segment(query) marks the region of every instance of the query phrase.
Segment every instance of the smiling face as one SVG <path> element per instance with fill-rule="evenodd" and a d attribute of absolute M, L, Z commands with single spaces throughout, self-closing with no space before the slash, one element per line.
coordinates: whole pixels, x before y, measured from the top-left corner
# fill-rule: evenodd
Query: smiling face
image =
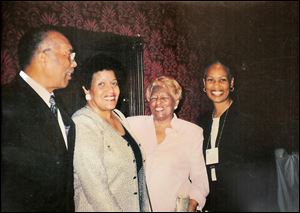
<path fill-rule="evenodd" d="M 234 80 L 233 77 L 230 81 L 228 74 L 229 74 L 222 65 L 218 64 L 214 64 L 207 70 L 206 77 L 203 81 L 206 92 L 210 100 L 214 103 L 222 103 L 228 101 L 229 101 L 230 97 L 229 96 L 230 91 L 230 87 L 233 87 Z"/>
<path fill-rule="evenodd" d="M 149 103 L 150 101 L 150 109 L 154 118 L 154 120 L 158 121 L 162 121 L 171 120 L 173 116 L 174 110 L 174 108 L 176 104 L 176 102 L 173 97 L 170 93 L 169 89 L 166 87 L 159 86 L 155 86 L 152 90 L 152 94 L 151 92 Z"/>
<path fill-rule="evenodd" d="M 92 78 L 91 85 L 91 86 L 88 92 L 91 96 L 91 100 L 88 103 L 92 108 L 101 113 L 102 112 L 110 111 L 114 109 L 116 107 L 120 91 L 116 77 L 114 71 L 110 70 L 102 70 L 104 71 L 99 71 L 94 73 Z"/>

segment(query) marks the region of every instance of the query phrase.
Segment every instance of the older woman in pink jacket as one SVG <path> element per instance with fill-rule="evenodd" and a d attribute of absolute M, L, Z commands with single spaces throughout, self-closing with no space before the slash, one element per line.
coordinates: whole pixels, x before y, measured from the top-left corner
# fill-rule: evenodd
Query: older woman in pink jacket
<path fill-rule="evenodd" d="M 173 112 L 177 107 L 181 98 L 182 91 L 181 87 L 177 81 L 171 77 L 161 76 L 153 81 L 146 91 L 146 97 L 150 104 L 152 116 L 136 116 L 127 118 L 131 129 L 139 141 L 142 145 L 145 152 L 147 161 L 146 168 L 146 178 L 153 211 L 173 211 L 178 210 L 178 197 L 184 197 L 188 198 L 186 210 L 193 212 L 203 207 L 209 192 L 208 179 L 202 149 L 203 136 L 201 127 L 178 118 Z"/>

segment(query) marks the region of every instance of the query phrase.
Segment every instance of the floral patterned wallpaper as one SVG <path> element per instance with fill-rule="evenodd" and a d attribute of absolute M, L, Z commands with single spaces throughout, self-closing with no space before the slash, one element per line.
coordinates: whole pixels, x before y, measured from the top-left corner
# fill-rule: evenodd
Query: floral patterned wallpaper
<path fill-rule="evenodd" d="M 149 2 L 145 1 L 120 1 L 114 2 L 108 1 L 7 1 L 1 2 L 2 24 L 1 47 L 1 85 L 10 82 L 19 71 L 17 63 L 17 43 L 21 36 L 28 28 L 48 24 L 58 26 L 66 26 L 98 32 L 111 32 L 117 34 L 132 36 L 142 36 L 144 43 L 144 89 L 148 86 L 149 82 L 160 75 L 170 75 L 176 78 L 183 87 L 184 91 L 184 97 L 178 112 L 178 116 L 189 121 L 196 122 L 198 117 L 211 108 L 210 104 L 206 96 L 202 91 L 202 75 L 204 67 L 213 59 L 219 59 L 232 64 L 236 74 L 240 77 L 236 83 L 240 83 L 240 97 L 240 101 L 246 109 L 252 110 L 269 123 L 282 123 L 288 120 L 297 118 L 299 114 L 298 99 L 291 98 L 286 100 L 286 90 L 290 97 L 298 96 L 299 79 L 298 68 L 298 56 L 299 32 L 298 27 L 299 17 L 298 2 L 272 1 L 231 2 L 221 1 L 208 2 L 178 1 Z M 145 114 L 150 114 L 148 105 L 145 101 Z M 268 108 L 277 100 L 277 107 Z M 289 107 L 289 111 L 281 110 Z M 260 95 L 256 96 L 258 90 Z"/>
<path fill-rule="evenodd" d="M 201 104 L 203 97 L 200 86 L 201 80 L 201 74 L 198 69 L 200 61 L 197 53 L 188 48 L 187 42 L 190 39 L 188 34 L 180 31 L 182 23 L 176 22 L 184 16 L 185 11 L 173 4 L 166 4 L 142 2 L 100 2 L 96 1 L 86 2 L 77 2 L 73 1 L 69 2 L 62 1 L 46 2 L 20 2 L 2 2 L 2 36 L 1 59 L 1 85 L 10 82 L 16 75 L 18 71 L 17 56 L 17 42 L 25 31 L 30 27 L 34 27 L 46 24 L 58 26 L 68 26 L 98 32 L 111 32 L 117 34 L 132 36 L 140 35 L 143 39 L 144 43 L 144 89 L 148 85 L 151 80 L 161 75 L 170 75 L 176 78 L 184 88 L 185 96 L 180 110 L 178 113 L 179 117 L 195 122 L 201 110 L 205 110 Z M 146 103 L 146 114 L 150 113 Z M 180 14 L 179 18 L 175 17 Z"/>

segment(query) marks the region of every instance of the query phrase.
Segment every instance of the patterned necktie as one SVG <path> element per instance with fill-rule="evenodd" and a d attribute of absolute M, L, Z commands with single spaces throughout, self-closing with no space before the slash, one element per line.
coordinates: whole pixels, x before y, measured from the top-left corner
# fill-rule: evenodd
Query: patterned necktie
<path fill-rule="evenodd" d="M 50 98 L 49 103 L 50 101 L 50 108 L 52 112 L 53 112 L 56 117 L 57 117 L 57 108 L 56 103 L 54 97 L 54 95 L 51 95 Z"/>

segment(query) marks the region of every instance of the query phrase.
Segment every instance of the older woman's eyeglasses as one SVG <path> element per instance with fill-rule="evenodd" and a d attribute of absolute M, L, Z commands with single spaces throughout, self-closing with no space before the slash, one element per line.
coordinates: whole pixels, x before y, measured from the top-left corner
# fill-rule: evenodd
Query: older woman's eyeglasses
<path fill-rule="evenodd" d="M 159 96 L 161 97 L 155 96 L 151 96 L 150 98 L 150 102 L 157 102 L 158 100 L 164 103 L 168 102 L 170 99 L 170 97 L 168 96 Z"/>

